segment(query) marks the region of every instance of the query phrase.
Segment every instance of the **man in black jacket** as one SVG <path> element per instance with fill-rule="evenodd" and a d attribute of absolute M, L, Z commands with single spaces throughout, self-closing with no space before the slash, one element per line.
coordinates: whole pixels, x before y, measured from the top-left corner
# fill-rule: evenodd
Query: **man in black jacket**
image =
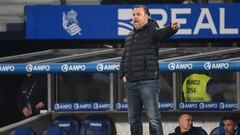
<path fill-rule="evenodd" d="M 206 131 L 200 127 L 194 127 L 192 121 L 193 123 L 192 116 L 188 114 L 183 114 L 181 115 L 180 116 L 178 121 L 179 125 L 178 128 L 177 126 L 174 133 L 170 133 L 169 135 L 207 135 Z"/>
<path fill-rule="evenodd" d="M 28 74 L 28 76 L 21 89 L 18 101 L 18 107 L 21 114 L 25 117 L 27 117 L 38 114 L 41 111 L 39 110 L 46 109 L 47 107 L 47 84 L 46 75 L 36 75 Z"/>
<path fill-rule="evenodd" d="M 163 135 L 161 120 L 158 106 L 159 102 L 159 93 L 160 89 L 158 77 L 159 73 L 158 54 L 159 47 L 158 42 L 169 38 L 176 33 L 180 26 L 179 22 L 176 21 L 167 27 L 162 29 L 159 28 L 155 20 L 151 19 L 149 10 L 145 6 L 139 5 L 133 9 L 133 24 L 134 28 L 132 32 L 129 33 L 125 41 L 125 46 L 120 65 L 120 69 L 119 76 L 121 80 L 125 83 L 125 88 L 127 96 L 128 104 L 128 117 L 130 125 L 132 135 L 143 135 L 142 127 L 142 123 L 141 119 L 143 104 L 147 115 L 149 119 L 150 126 L 149 127 L 150 135 Z"/>

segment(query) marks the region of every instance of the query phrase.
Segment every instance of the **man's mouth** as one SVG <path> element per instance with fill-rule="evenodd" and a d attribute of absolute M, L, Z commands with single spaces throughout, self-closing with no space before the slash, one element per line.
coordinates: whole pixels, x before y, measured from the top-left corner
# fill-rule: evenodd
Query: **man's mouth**
<path fill-rule="evenodd" d="M 134 20 L 134 23 L 138 23 L 138 21 L 136 20 Z"/>

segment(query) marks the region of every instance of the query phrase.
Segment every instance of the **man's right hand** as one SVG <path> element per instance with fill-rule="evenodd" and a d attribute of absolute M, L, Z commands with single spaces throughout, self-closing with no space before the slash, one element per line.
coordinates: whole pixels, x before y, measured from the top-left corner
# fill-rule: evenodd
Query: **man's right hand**
<path fill-rule="evenodd" d="M 127 81 L 126 75 L 125 77 L 124 75 L 122 79 L 125 84 Z"/>
<path fill-rule="evenodd" d="M 26 118 L 27 117 L 28 117 L 32 115 L 32 112 L 29 108 L 25 107 L 24 107 L 22 111 L 22 112 Z"/>

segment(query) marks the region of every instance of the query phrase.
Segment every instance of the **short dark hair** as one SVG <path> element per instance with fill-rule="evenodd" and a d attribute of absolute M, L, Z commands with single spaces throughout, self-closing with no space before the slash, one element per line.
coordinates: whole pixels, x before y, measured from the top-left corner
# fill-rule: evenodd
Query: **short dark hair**
<path fill-rule="evenodd" d="M 143 5 L 137 5 L 133 8 L 143 8 L 146 15 L 147 14 L 150 18 L 151 13 L 150 15 L 149 8 Z"/>
<path fill-rule="evenodd" d="M 229 120 L 233 121 L 234 123 L 238 124 L 238 119 L 237 121 L 236 117 L 227 115 L 223 117 L 222 120 L 222 121 Z"/>

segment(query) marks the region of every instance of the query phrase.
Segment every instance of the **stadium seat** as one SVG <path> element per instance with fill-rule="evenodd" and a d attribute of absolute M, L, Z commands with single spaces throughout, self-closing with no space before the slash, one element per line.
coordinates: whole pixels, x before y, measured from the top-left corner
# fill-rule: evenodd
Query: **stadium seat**
<path fill-rule="evenodd" d="M 88 117 L 83 121 L 80 132 L 80 135 L 116 135 L 116 130 L 115 125 L 111 119 L 107 117 L 97 116 L 91 116 L 89 117 Z"/>
<path fill-rule="evenodd" d="M 64 129 L 67 133 L 69 135 L 79 135 L 80 129 L 80 124 L 78 120 L 77 119 L 70 116 L 61 116 L 57 118 L 53 121 L 51 126 L 55 127 L 59 127 Z"/>
<path fill-rule="evenodd" d="M 36 135 L 36 134 L 32 129 L 31 127 L 18 127 L 16 128 L 12 131 L 8 134 L 10 135 Z"/>
<path fill-rule="evenodd" d="M 62 128 L 56 127 L 49 127 L 41 134 L 44 135 L 68 135 L 66 131 Z"/>

